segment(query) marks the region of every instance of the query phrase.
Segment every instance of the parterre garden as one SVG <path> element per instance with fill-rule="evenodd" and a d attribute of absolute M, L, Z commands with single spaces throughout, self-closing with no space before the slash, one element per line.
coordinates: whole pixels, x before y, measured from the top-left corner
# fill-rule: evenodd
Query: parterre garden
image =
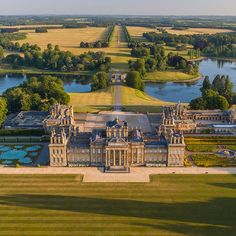
<path fill-rule="evenodd" d="M 223 167 L 232 166 L 236 166 L 236 161 L 235 157 L 229 157 L 218 155 L 217 152 L 223 150 L 230 150 L 236 152 L 236 137 L 230 136 L 208 136 L 206 137 L 186 137 L 185 140 L 187 147 L 187 151 L 191 152 L 190 153 L 189 155 L 197 166 L 202 166 L 206 167 L 215 166 Z"/>

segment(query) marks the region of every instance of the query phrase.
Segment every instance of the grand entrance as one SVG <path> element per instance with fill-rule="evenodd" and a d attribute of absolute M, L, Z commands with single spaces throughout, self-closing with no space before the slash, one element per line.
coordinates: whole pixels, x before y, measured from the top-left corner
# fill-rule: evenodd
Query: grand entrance
<path fill-rule="evenodd" d="M 128 153 L 128 148 L 122 149 L 112 149 L 110 148 L 106 150 L 106 163 L 105 170 L 108 172 L 127 172 L 129 168 Z"/>

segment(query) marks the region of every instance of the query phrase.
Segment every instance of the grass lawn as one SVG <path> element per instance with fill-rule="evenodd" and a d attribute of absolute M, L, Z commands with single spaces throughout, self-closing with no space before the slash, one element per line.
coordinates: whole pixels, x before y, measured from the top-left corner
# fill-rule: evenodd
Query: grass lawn
<path fill-rule="evenodd" d="M 154 28 L 142 27 L 128 26 L 127 29 L 132 39 L 132 40 L 137 41 L 146 41 L 146 38 L 143 37 L 143 33 L 154 32 L 158 33 L 158 31 Z"/>
<path fill-rule="evenodd" d="M 94 92 L 86 93 L 69 93 L 70 97 L 70 104 L 73 105 L 75 113 L 76 112 L 90 112 L 95 113 L 104 110 L 111 110 L 113 107 L 114 87 L 112 86 L 106 90 L 102 90 Z"/>
<path fill-rule="evenodd" d="M 236 159 L 225 157 L 219 156 L 212 154 L 193 154 L 191 156 L 194 161 L 194 162 L 197 166 L 208 167 L 227 167 L 236 166 Z"/>
<path fill-rule="evenodd" d="M 71 175 L 0 175 L 0 218 L 1 236 L 29 236 L 60 236 L 64 235 L 97 236 L 142 236 L 146 235 L 177 236 L 220 236 L 224 235 L 234 236 L 236 232 L 235 218 L 236 212 L 236 176 L 232 175 L 154 175 L 150 183 L 81 183 L 81 176 Z"/>
<path fill-rule="evenodd" d="M 149 112 L 162 112 L 162 106 L 171 104 L 173 103 L 167 102 L 165 102 L 154 98 L 150 96 L 149 96 L 143 92 L 140 91 L 129 87 L 124 86 L 123 85 L 121 89 L 122 99 L 122 104 L 125 111 L 140 112 L 144 113 Z"/>
<path fill-rule="evenodd" d="M 173 71 L 167 70 L 169 71 L 158 71 L 147 73 L 145 80 L 149 81 L 158 82 L 176 81 L 184 81 L 191 80 L 195 79 L 201 75 L 192 75 L 177 71 Z"/>
<path fill-rule="evenodd" d="M 0 75 L 11 74 L 29 75 L 39 75 L 37 74 L 44 75 L 50 75 L 54 76 L 61 75 L 92 75 L 96 72 L 91 71 L 87 71 L 69 72 L 61 72 L 46 70 L 41 70 L 36 68 L 30 67 L 22 67 L 18 69 L 12 69 L 12 67 L 10 65 L 6 64 L 1 64 L 0 67 Z"/>

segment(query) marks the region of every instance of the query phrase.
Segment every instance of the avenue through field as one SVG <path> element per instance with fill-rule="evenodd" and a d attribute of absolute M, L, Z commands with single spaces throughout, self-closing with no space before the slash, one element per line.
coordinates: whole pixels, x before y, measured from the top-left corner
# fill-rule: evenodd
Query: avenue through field
<path fill-rule="evenodd" d="M 81 183 L 82 176 L 76 175 L 0 175 L 0 220 L 1 236 L 31 235 L 50 236 L 78 235 L 83 236 L 90 235 L 97 236 L 126 236 L 133 235 L 137 236 L 150 235 L 182 236 L 187 235 L 192 236 L 199 235 L 210 236 L 235 235 L 236 230 L 235 221 L 236 208 L 235 204 L 236 198 L 236 175 L 153 175 L 150 183 Z"/>

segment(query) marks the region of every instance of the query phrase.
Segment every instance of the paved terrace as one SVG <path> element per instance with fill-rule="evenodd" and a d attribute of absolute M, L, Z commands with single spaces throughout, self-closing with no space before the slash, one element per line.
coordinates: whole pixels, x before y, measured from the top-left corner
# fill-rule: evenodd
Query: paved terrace
<path fill-rule="evenodd" d="M 0 167 L 0 174 L 20 174 L 18 175 L 27 174 L 37 174 L 41 175 L 50 174 L 75 174 L 84 176 L 83 182 L 142 182 L 146 183 L 150 181 L 150 175 L 157 174 L 217 174 L 236 174 L 236 168 L 200 168 L 196 167 L 190 168 L 173 168 L 168 167 L 158 168 L 139 167 L 131 168 L 131 173 L 105 173 L 101 172 L 98 168 L 92 167 L 78 167 L 72 168 L 64 167 L 66 168 L 60 167 L 56 167 L 34 168 L 18 168 Z"/>
<path fill-rule="evenodd" d="M 161 114 L 155 114 L 152 118 L 150 123 L 149 115 L 143 114 L 138 114 L 130 112 L 114 111 L 105 111 L 103 112 L 98 113 L 100 114 L 82 113 L 80 114 L 76 113 L 75 116 L 76 124 L 79 125 L 82 132 L 90 132 L 94 129 L 105 129 L 106 125 L 106 122 L 109 121 L 113 120 L 117 117 L 122 120 L 124 120 L 128 122 L 129 129 L 132 129 L 137 127 L 141 127 L 143 132 L 146 133 L 155 132 L 155 128 L 159 123 L 160 125 L 160 118 Z"/>

